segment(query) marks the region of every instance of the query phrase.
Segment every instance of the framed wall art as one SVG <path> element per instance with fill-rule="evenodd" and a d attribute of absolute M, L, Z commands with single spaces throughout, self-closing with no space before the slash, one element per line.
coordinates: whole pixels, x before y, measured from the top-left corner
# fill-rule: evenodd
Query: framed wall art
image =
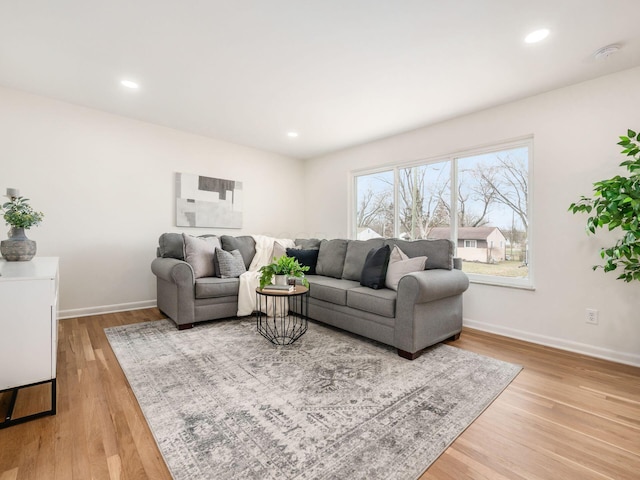
<path fill-rule="evenodd" d="M 238 181 L 183 173 L 176 173 L 176 227 L 208 227 L 231 228 L 242 228 L 243 215 L 242 202 L 242 182 Z"/>

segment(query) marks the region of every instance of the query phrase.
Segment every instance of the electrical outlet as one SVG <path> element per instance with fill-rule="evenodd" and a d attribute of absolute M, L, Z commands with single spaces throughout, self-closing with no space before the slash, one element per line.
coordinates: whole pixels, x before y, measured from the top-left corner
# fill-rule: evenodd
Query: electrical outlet
<path fill-rule="evenodd" d="M 586 316 L 585 320 L 587 324 L 598 325 L 598 310 L 594 309 L 587 308 L 586 311 Z"/>

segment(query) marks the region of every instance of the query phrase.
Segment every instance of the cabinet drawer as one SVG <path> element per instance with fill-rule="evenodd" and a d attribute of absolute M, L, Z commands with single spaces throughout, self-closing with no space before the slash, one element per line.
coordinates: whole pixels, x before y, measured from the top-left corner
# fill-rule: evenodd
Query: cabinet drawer
<path fill-rule="evenodd" d="M 55 368 L 52 369 L 52 322 L 55 323 L 55 313 L 52 317 L 52 307 L 55 303 L 53 279 L 35 279 L 25 280 L 21 279 L 14 281 L 0 281 L 0 390 L 51 379 Z"/>

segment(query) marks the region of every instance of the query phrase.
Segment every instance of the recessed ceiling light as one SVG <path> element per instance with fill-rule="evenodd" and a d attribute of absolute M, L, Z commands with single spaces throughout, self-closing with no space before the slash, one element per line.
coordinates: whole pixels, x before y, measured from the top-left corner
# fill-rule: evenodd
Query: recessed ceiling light
<path fill-rule="evenodd" d="M 298 132 L 292 131 L 291 131 L 287 133 L 287 136 L 291 138 L 295 138 L 299 136 Z"/>
<path fill-rule="evenodd" d="M 544 39 L 549 35 L 550 31 L 547 29 L 541 29 L 534 31 L 527 35 L 524 40 L 525 42 L 530 44 L 532 43 L 536 43 Z"/>
<path fill-rule="evenodd" d="M 124 86 L 131 89 L 137 89 L 139 88 L 139 84 L 133 81 L 129 80 L 123 80 L 119 83 Z"/>

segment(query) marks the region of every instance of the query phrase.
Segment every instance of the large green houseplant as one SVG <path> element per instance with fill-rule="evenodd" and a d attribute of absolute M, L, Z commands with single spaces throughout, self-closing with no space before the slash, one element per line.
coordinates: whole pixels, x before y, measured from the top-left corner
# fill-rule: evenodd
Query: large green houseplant
<path fill-rule="evenodd" d="M 582 196 L 579 202 L 570 204 L 569 211 L 574 213 L 583 212 L 589 214 L 586 227 L 588 232 L 595 234 L 596 229 L 607 227 L 609 231 L 620 228 L 622 235 L 613 246 L 601 249 L 601 256 L 604 260 L 604 265 L 595 265 L 593 269 L 602 268 L 606 272 L 615 271 L 619 266 L 623 272 L 616 278 L 629 282 L 640 279 L 640 144 L 640 134 L 628 129 L 627 136 L 621 136 L 618 144 L 623 147 L 622 154 L 629 158 L 619 164 L 629 172 L 628 176 L 617 175 L 610 179 L 594 182 L 594 194 L 592 198 Z"/>
<path fill-rule="evenodd" d="M 304 277 L 304 272 L 308 271 L 310 267 L 301 265 L 297 260 L 297 259 L 284 255 L 276 259 L 274 256 L 274 262 L 264 266 L 259 269 L 260 276 L 259 281 L 261 289 L 270 284 L 275 275 L 285 275 L 289 277 L 294 277 L 301 278 L 304 285 L 309 286 L 308 282 Z"/>

